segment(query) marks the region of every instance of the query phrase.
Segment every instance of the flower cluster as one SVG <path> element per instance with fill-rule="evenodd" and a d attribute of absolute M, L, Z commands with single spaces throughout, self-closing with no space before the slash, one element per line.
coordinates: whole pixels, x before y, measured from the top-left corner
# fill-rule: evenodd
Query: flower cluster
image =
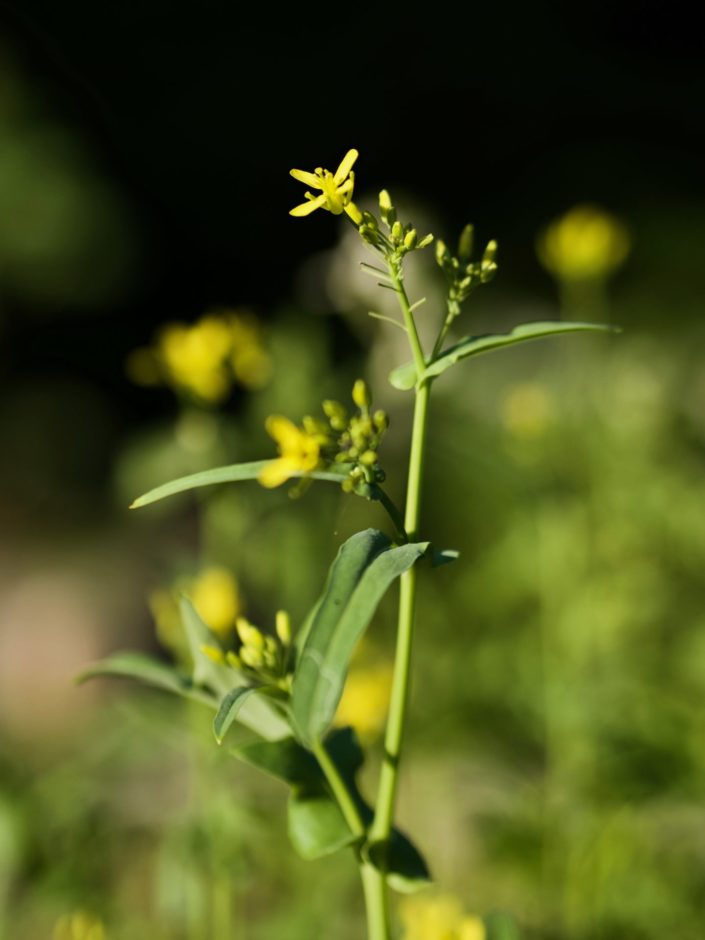
<path fill-rule="evenodd" d="M 280 456 L 266 464 L 259 476 L 259 483 L 271 489 L 294 477 L 309 478 L 314 471 L 336 466 L 340 471 L 342 487 L 347 492 L 361 492 L 361 487 L 384 481 L 384 472 L 379 464 L 378 449 L 389 424 L 388 415 L 382 410 L 371 411 L 372 400 L 367 384 L 359 378 L 354 384 L 352 398 L 357 410 L 351 414 L 345 406 L 334 400 L 324 400 L 322 407 L 325 419 L 305 416 L 300 427 L 281 415 L 269 416 L 265 428 L 279 446 Z"/>
<path fill-rule="evenodd" d="M 266 634 L 243 617 L 239 617 L 236 622 L 236 632 L 239 643 L 227 649 L 224 643 L 222 646 L 203 645 L 202 650 L 212 661 L 235 669 L 255 684 L 264 684 L 288 691 L 293 670 L 293 657 L 291 627 L 287 611 L 279 610 L 275 618 L 275 634 Z"/>
<path fill-rule="evenodd" d="M 402 259 L 409 252 L 427 247 L 434 240 L 431 233 L 420 238 L 415 227 L 408 223 L 404 224 L 398 220 L 396 209 L 387 190 L 382 190 L 379 195 L 380 213 L 384 229 L 373 213 L 365 210 L 362 214 L 362 222 L 359 228 L 359 233 L 365 242 L 382 253 L 395 268 L 400 271 Z"/>
<path fill-rule="evenodd" d="M 142 385 L 167 385 L 201 402 L 216 404 L 224 400 L 230 392 L 234 382 L 251 389 L 264 385 L 271 374 L 271 361 L 263 343 L 262 333 L 257 320 L 248 313 L 229 311 L 215 311 L 207 314 L 193 324 L 171 323 L 164 326 L 158 334 L 152 346 L 135 350 L 129 357 L 127 363 L 128 376 L 136 383 Z"/>
<path fill-rule="evenodd" d="M 436 240 L 436 261 L 444 273 L 449 285 L 448 300 L 461 305 L 480 285 L 490 282 L 496 274 L 497 266 L 495 259 L 497 251 L 497 241 L 491 240 L 487 245 L 480 261 L 472 261 L 474 242 L 474 227 L 468 223 L 462 231 L 458 243 L 457 256 L 452 255 L 444 242 L 440 240 Z"/>

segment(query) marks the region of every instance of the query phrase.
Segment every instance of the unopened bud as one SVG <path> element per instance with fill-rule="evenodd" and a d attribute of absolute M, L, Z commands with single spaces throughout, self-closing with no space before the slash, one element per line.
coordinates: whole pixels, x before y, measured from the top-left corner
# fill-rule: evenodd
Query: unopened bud
<path fill-rule="evenodd" d="M 487 245 L 485 249 L 483 256 L 483 262 L 490 262 L 494 261 L 497 253 L 498 247 L 496 240 L 491 240 Z"/>
<path fill-rule="evenodd" d="M 213 662 L 220 665 L 225 663 L 225 656 L 222 650 L 211 645 L 200 645 L 200 651 L 209 659 Z"/>
<path fill-rule="evenodd" d="M 264 649 L 264 638 L 261 632 L 244 617 L 239 617 L 236 621 L 236 629 L 239 637 L 244 646 L 259 650 Z"/>
<path fill-rule="evenodd" d="M 443 266 L 444 263 L 448 255 L 447 249 L 445 244 L 442 240 L 438 239 L 436 242 L 436 246 L 435 250 L 436 260 L 439 265 Z"/>
<path fill-rule="evenodd" d="M 291 641 L 291 629 L 290 618 L 288 612 L 284 610 L 280 610 L 276 612 L 275 623 L 275 630 L 279 639 L 284 646 L 290 645 Z"/>
<path fill-rule="evenodd" d="M 389 426 L 389 418 L 385 411 L 381 410 L 377 410 L 374 414 L 373 419 L 374 426 L 379 431 L 386 431 Z"/>
<path fill-rule="evenodd" d="M 415 229 L 411 229 L 404 237 L 404 247 L 409 251 L 413 250 L 416 247 L 418 238 L 417 233 Z"/>
<path fill-rule="evenodd" d="M 458 255 L 461 260 L 466 261 L 470 259 L 472 255 L 474 242 L 474 226 L 468 223 L 463 229 L 460 236 L 458 244 Z"/>
<path fill-rule="evenodd" d="M 433 242 L 434 238 L 433 234 L 429 233 L 422 238 L 419 242 L 417 246 L 418 249 L 422 249 L 426 247 Z"/>
<path fill-rule="evenodd" d="M 391 230 L 392 241 L 398 244 L 402 239 L 404 233 L 402 224 L 398 220 L 393 223 Z"/>
<path fill-rule="evenodd" d="M 368 467 L 373 466 L 376 462 L 377 464 L 378 456 L 375 451 L 369 449 L 363 453 L 360 458 L 360 463 Z"/>
<path fill-rule="evenodd" d="M 250 646 L 242 647 L 240 654 L 240 658 L 243 663 L 253 669 L 257 669 L 262 666 L 264 659 L 262 651 Z"/>
<path fill-rule="evenodd" d="M 388 211 L 393 208 L 393 206 L 390 195 L 386 189 L 383 189 L 379 194 L 379 203 L 380 209 L 384 212 Z"/>
<path fill-rule="evenodd" d="M 359 409 L 364 410 L 369 409 L 371 402 L 371 398 L 367 384 L 362 378 L 355 381 L 352 392 L 352 400 Z"/>
<path fill-rule="evenodd" d="M 228 651 L 225 655 L 226 663 L 231 667 L 238 670 L 242 668 L 242 663 L 240 659 L 237 654 L 232 651 Z"/>

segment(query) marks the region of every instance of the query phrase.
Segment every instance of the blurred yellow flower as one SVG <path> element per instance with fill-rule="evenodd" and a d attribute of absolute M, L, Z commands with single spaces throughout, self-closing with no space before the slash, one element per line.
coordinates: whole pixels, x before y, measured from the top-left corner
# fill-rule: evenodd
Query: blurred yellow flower
<path fill-rule="evenodd" d="M 180 659 L 188 658 L 188 645 L 184 634 L 177 596 L 183 593 L 189 597 L 200 617 L 213 632 L 224 638 L 234 632 L 236 620 L 242 612 L 243 604 L 237 581 L 232 573 L 223 567 L 214 566 L 204 569 L 193 578 L 180 579 L 169 588 L 158 588 L 149 595 L 149 606 L 156 625 L 156 632 L 160 642 Z"/>
<path fill-rule="evenodd" d="M 166 384 L 185 391 L 206 403 L 217 404 L 227 396 L 234 380 L 249 388 L 261 387 L 267 380 L 271 372 L 271 361 L 262 341 L 261 332 L 256 320 L 249 314 L 227 311 L 210 312 L 192 325 L 180 323 L 167 324 L 158 335 L 154 346 L 135 350 L 127 359 L 127 373 L 136 384 L 151 385 Z"/>
<path fill-rule="evenodd" d="M 259 474 L 259 483 L 268 488 L 275 488 L 294 476 L 304 475 L 314 470 L 318 464 L 320 455 L 320 439 L 318 435 L 302 430 L 287 418 L 279 415 L 271 415 L 266 422 L 266 430 L 276 442 L 280 451 L 280 457 L 268 463 Z"/>
<path fill-rule="evenodd" d="M 372 741 L 382 733 L 385 725 L 390 698 L 393 670 L 389 664 L 374 664 L 376 665 L 354 667 L 350 670 L 334 722 L 339 726 L 351 725 L 364 743 Z"/>
<path fill-rule="evenodd" d="M 630 240 L 627 229 L 616 217 L 595 206 L 583 205 L 574 208 L 551 224 L 538 236 L 536 245 L 538 257 L 545 268 L 558 279 L 568 281 L 585 281 L 604 278 L 620 266 L 629 254 Z"/>
<path fill-rule="evenodd" d="M 191 584 L 188 593 L 195 609 L 206 625 L 217 635 L 226 635 L 234 630 L 236 621 L 241 612 L 241 601 L 237 583 L 231 572 L 221 566 L 204 569 Z"/>
<path fill-rule="evenodd" d="M 354 175 L 352 168 L 359 155 L 357 150 L 351 149 L 347 153 L 334 174 L 328 170 L 318 167 L 313 173 L 306 171 L 294 169 L 290 171 L 291 176 L 316 190 L 320 190 L 320 196 L 307 191 L 305 195 L 307 201 L 290 210 L 291 215 L 299 217 L 306 216 L 317 209 L 322 208 L 336 215 L 346 212 L 357 226 L 362 222 L 362 214 L 351 200 L 354 187 Z"/>
<path fill-rule="evenodd" d="M 53 940 L 107 940 L 107 934 L 101 921 L 84 912 L 77 912 L 60 917 L 55 926 L 53 933 Z"/>
<path fill-rule="evenodd" d="M 406 898 L 399 908 L 404 928 L 403 940 L 486 940 L 486 931 L 483 921 L 478 917 L 464 914 L 461 905 L 456 898 L 446 895 L 424 896 Z"/>
<path fill-rule="evenodd" d="M 506 430 L 516 437 L 527 440 L 539 437 L 546 431 L 553 417 L 553 403 L 547 391 L 539 384 L 528 382 L 514 385 L 508 391 L 504 398 L 501 408 L 501 417 Z"/>

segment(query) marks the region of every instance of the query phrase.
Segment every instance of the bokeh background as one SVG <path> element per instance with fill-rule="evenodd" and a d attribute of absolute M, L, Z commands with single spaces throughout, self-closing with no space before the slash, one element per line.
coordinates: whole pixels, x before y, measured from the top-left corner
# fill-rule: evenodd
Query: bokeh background
<path fill-rule="evenodd" d="M 625 327 L 619 338 L 566 337 L 466 363 L 436 384 L 424 514 L 427 537 L 461 552 L 460 562 L 427 576 L 421 598 L 413 715 L 399 814 L 428 856 L 441 889 L 469 914 L 510 911 L 526 937 L 538 940 L 700 940 L 705 914 L 705 524 L 705 378 L 701 364 L 705 233 L 702 116 L 705 76 L 701 33 L 664 3 L 476 6 L 459 22 L 451 11 L 297 9 L 287 18 L 226 3 L 50 4 L 24 0 L 0 8 L 0 937 L 15 940 L 129 938 L 208 940 L 362 936 L 357 881 L 350 858 L 300 863 L 286 841 L 284 792 L 214 746 L 206 715 L 124 684 L 72 685 L 83 665 L 116 648 L 162 649 L 179 643 L 169 605 L 173 585 L 192 587 L 227 630 L 237 610 L 266 627 L 281 606 L 299 622 L 314 601 L 339 542 L 362 525 L 384 525 L 377 509 L 320 483 L 297 502 L 251 485 L 219 489 L 129 514 L 129 500 L 156 483 L 192 470 L 274 454 L 262 422 L 271 411 L 299 418 L 365 374 L 393 421 L 383 457 L 392 492 L 401 500 L 410 401 L 387 385 L 386 372 L 405 355 L 393 328 L 365 316 L 382 302 L 358 269 L 359 247 L 343 223 L 322 212 L 302 221 L 286 215 L 302 196 L 288 168 L 334 167 L 349 147 L 357 147 L 360 202 L 387 185 L 404 216 L 450 240 L 468 220 L 500 244 L 500 276 L 476 296 L 459 329 L 478 333 L 559 317 L 610 320 Z M 628 234 L 630 248 L 576 280 L 540 264 L 535 241 L 548 223 L 580 203 L 601 206 Z M 376 749 L 390 652 L 390 598 L 359 657 L 346 713 Z M 185 332 L 206 314 L 226 323 L 243 358 L 213 383 L 202 334 Z M 409 282 L 431 318 L 438 282 L 430 252 Z"/>

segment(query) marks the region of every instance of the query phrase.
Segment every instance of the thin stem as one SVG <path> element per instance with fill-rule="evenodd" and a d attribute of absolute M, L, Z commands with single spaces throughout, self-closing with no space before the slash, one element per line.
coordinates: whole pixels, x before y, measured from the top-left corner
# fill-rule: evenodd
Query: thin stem
<path fill-rule="evenodd" d="M 324 745 L 319 739 L 312 743 L 312 750 L 324 774 L 333 794 L 350 829 L 356 837 L 360 838 L 364 837 L 366 829 L 358 808 L 345 782 L 338 769 Z"/>
<path fill-rule="evenodd" d="M 403 518 L 398 508 L 381 486 L 375 485 L 375 492 L 376 498 L 386 511 L 395 528 L 397 537 L 404 543 L 408 542 L 409 538 L 406 532 Z"/>
<path fill-rule="evenodd" d="M 387 891 L 384 875 L 363 859 L 358 849 L 357 856 L 365 901 L 368 932 L 368 940 L 390 940 Z M 322 742 L 319 740 L 312 743 L 312 750 L 318 761 L 335 798 L 351 831 L 361 840 L 366 836 L 366 828 L 359 811 L 358 807 L 350 793 L 346 784 L 337 767 Z"/>
<path fill-rule="evenodd" d="M 402 277 L 395 265 L 390 264 L 389 269 L 394 288 L 397 294 L 407 330 L 418 377 L 422 375 L 426 365 L 424 355 L 409 300 L 404 287 Z"/>

